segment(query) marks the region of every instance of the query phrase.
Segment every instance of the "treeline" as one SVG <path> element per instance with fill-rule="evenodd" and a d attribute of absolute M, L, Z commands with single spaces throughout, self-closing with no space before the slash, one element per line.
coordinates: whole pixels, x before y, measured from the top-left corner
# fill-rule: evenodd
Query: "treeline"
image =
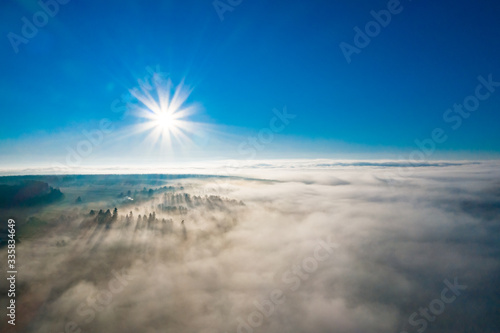
<path fill-rule="evenodd" d="M 129 197 L 135 199 L 139 197 L 150 197 L 154 195 L 155 194 L 167 192 L 174 192 L 177 190 L 176 187 L 172 186 L 165 186 L 154 189 L 152 188 L 147 189 L 145 186 L 141 191 L 136 190 L 132 192 L 131 190 L 130 190 L 126 192 L 122 192 L 117 196 L 120 198 Z M 181 186 L 178 189 L 182 191 L 185 188 Z"/>
<path fill-rule="evenodd" d="M 109 229 L 117 220 L 121 226 L 135 225 L 135 229 L 144 229 L 159 230 L 163 232 L 171 232 L 173 228 L 173 219 L 168 219 L 162 218 L 161 220 L 157 217 L 155 212 L 143 215 L 139 214 L 136 218 L 131 210 L 125 217 L 123 215 L 119 216 L 117 207 L 112 212 L 108 208 L 105 212 L 102 209 L 97 212 L 95 210 L 91 210 L 88 215 L 88 218 L 82 227 L 88 227 L 93 224 L 104 225 Z"/>
<path fill-rule="evenodd" d="M 173 228 L 173 219 L 169 218 L 169 219 L 162 218 L 161 220 L 156 217 L 156 213 L 154 212 L 147 214 L 141 215 L 140 213 L 135 220 L 132 210 L 130 213 L 126 215 L 125 220 L 126 225 L 129 225 L 135 223 L 135 230 L 141 229 L 160 230 L 164 232 L 171 232 Z"/>
<path fill-rule="evenodd" d="M 210 210 L 227 210 L 232 207 L 237 206 L 244 206 L 243 202 L 232 199 L 228 199 L 213 195 L 207 196 L 192 196 L 187 193 L 165 193 L 162 199 L 164 201 L 157 206 L 159 210 L 171 213 L 186 214 L 189 208 L 193 208 L 202 206 Z"/>
<path fill-rule="evenodd" d="M 110 209 L 108 209 L 104 212 L 101 208 L 97 213 L 93 210 L 90 211 L 89 215 L 93 220 L 99 224 L 109 224 L 117 220 L 118 218 L 118 211 L 116 207 L 115 207 L 113 211 L 113 213 L 111 213 Z"/>
<path fill-rule="evenodd" d="M 63 194 L 59 189 L 55 189 L 47 183 L 40 181 L 31 181 L 25 181 L 16 185 L 10 185 L 0 184 L 0 208 L 9 208 L 21 206 L 32 206 L 51 203 L 63 198 Z"/>

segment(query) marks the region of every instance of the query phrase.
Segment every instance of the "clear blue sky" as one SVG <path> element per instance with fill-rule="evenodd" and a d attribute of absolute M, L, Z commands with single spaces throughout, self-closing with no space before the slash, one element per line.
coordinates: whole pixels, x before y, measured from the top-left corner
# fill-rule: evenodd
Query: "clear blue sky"
<path fill-rule="evenodd" d="M 48 137 L 109 117 L 117 127 L 134 122 L 122 114 L 111 112 L 110 103 L 137 85 L 137 80 L 146 77 L 148 66 L 168 72 L 174 83 L 182 80 L 193 89 L 188 101 L 204 107 L 190 120 L 210 123 L 235 132 L 256 133 L 268 124 L 274 108 L 286 107 L 298 117 L 279 135 L 308 143 L 301 149 L 329 153 L 329 141 L 362 146 L 367 150 L 412 149 L 415 139 L 427 139 L 434 128 L 442 127 L 450 138 L 436 148 L 443 151 L 486 152 L 496 156 L 500 151 L 500 88 L 480 104 L 479 108 L 455 130 L 442 118 L 445 111 L 474 92 L 480 75 L 500 82 L 500 3 L 493 1 L 455 1 L 405 0 L 400 3 L 400 10 L 370 43 L 347 62 L 339 46 L 342 41 L 354 45 L 355 25 L 364 30 L 365 24 L 374 19 L 369 11 L 387 9 L 387 1 L 244 0 L 220 18 L 211 0 L 143 1 L 69 1 L 25 44 L 19 44 L 17 54 L 8 38 L 9 31 L 21 36 L 22 16 L 33 21 L 33 15 L 42 9 L 36 0 L 8 1 L 0 5 L 1 50 L 0 103 L 1 115 L 0 152 L 9 156 L 23 155 L 23 151 L 8 149 L 19 142 L 36 144 L 37 136 Z"/>

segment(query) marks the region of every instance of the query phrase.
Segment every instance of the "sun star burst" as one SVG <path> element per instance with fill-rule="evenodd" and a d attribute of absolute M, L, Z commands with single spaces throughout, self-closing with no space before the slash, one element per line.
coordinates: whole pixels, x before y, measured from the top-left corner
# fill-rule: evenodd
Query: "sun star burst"
<path fill-rule="evenodd" d="M 177 142 L 182 145 L 191 141 L 189 133 L 194 133 L 195 122 L 189 121 L 188 117 L 196 112 L 196 107 L 192 105 L 186 105 L 186 101 L 191 92 L 181 82 L 175 89 L 170 79 L 162 85 L 158 84 L 152 89 L 148 89 L 136 90 L 132 92 L 134 96 L 140 103 L 135 110 L 135 115 L 141 120 L 136 126 L 137 132 L 142 132 L 147 134 L 146 140 L 153 144 L 158 144 L 163 147 L 164 146 L 172 147 L 172 142 Z"/>

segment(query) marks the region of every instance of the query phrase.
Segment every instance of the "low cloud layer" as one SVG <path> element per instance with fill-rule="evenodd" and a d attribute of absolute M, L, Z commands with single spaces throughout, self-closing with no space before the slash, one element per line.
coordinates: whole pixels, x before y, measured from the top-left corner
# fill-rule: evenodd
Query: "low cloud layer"
<path fill-rule="evenodd" d="M 66 212 L 66 220 L 54 224 L 47 233 L 19 245 L 18 332 L 270 332 L 340 332 L 500 332 L 500 251 L 500 173 L 496 162 L 434 164 L 412 169 L 411 173 L 397 172 L 394 165 L 327 165 L 319 161 L 301 165 L 286 163 L 249 166 L 240 170 L 240 178 L 210 179 L 183 179 L 184 192 L 201 199 L 182 216 L 158 208 L 166 202 L 187 206 L 186 199 L 167 199 L 162 193 L 132 209 L 119 207 L 120 219 L 108 226 L 89 225 L 78 211 Z M 154 212 L 159 222 L 137 225 L 137 216 Z M 133 210 L 133 217 L 128 223 L 124 216 Z"/>

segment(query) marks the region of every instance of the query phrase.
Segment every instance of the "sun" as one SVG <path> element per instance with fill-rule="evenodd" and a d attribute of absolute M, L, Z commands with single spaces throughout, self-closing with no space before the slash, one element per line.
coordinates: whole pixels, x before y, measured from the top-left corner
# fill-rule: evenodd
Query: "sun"
<path fill-rule="evenodd" d="M 177 128 L 179 124 L 178 123 L 174 114 L 174 113 L 169 110 L 160 110 L 160 112 L 153 114 L 152 121 L 154 122 L 155 126 L 159 128 L 164 131 L 171 131 Z"/>
<path fill-rule="evenodd" d="M 154 89 L 144 89 L 140 91 L 133 91 L 132 94 L 139 102 L 134 111 L 135 115 L 139 120 L 135 127 L 134 133 L 146 133 L 146 140 L 153 144 L 157 144 L 171 147 L 174 141 L 182 145 L 191 141 L 191 136 L 196 135 L 196 123 L 190 121 L 189 117 L 197 112 L 197 105 L 185 105 L 191 91 L 181 84 L 175 87 L 170 79 L 162 84 L 155 85 Z"/>

